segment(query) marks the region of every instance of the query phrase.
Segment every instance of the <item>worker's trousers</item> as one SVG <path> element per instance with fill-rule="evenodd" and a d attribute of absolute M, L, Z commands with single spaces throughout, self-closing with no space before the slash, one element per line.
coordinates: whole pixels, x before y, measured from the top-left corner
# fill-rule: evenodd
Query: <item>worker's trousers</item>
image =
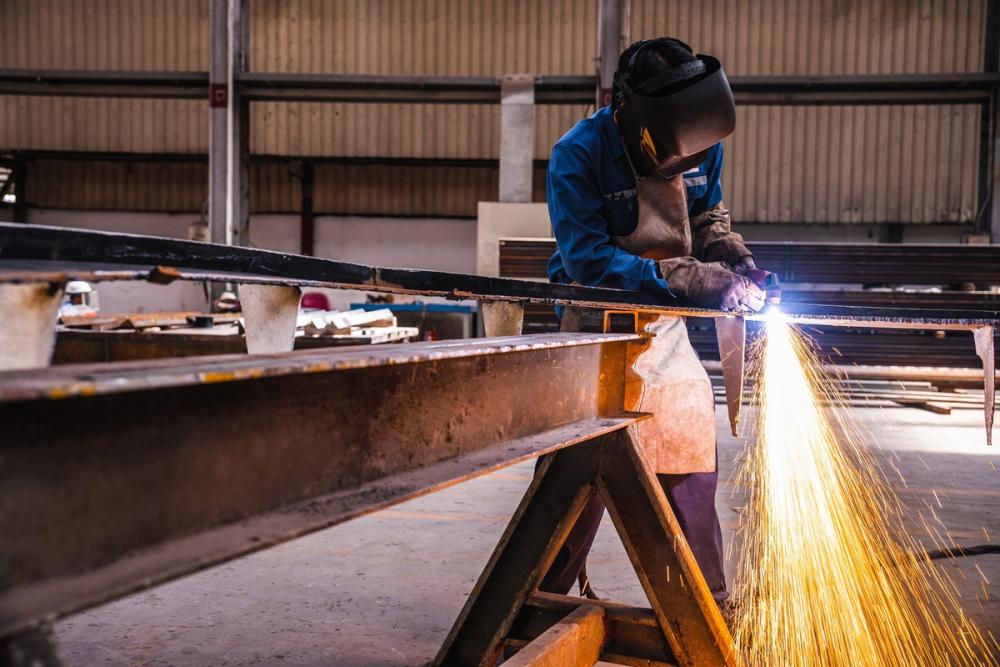
<path fill-rule="evenodd" d="M 724 556 L 720 523 L 715 505 L 718 471 L 710 473 L 675 474 L 658 474 L 657 478 L 680 525 L 711 592 L 720 603 L 728 597 L 724 571 Z M 581 514 L 540 585 L 540 590 L 565 594 L 573 588 L 584 566 L 606 508 L 599 494 L 595 493 Z"/>

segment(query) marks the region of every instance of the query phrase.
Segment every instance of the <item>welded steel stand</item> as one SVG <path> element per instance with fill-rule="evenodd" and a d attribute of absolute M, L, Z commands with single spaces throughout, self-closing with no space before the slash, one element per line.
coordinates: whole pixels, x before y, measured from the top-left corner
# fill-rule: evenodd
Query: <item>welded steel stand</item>
<path fill-rule="evenodd" d="M 46 623 L 30 629 L 16 635 L 0 639 L 0 667 L 59 667 L 63 664 L 58 653 L 51 626 Z"/>
<path fill-rule="evenodd" d="M 716 666 L 738 664 L 729 632 L 661 488 L 627 430 L 622 430 L 558 451 L 544 460 L 438 655 L 435 665 L 493 665 L 504 650 L 521 649 L 505 665 L 593 665 L 597 660 L 648 665 Z M 538 586 L 590 497 L 596 492 L 601 495 L 653 609 L 633 609 L 614 603 L 537 592 Z"/>

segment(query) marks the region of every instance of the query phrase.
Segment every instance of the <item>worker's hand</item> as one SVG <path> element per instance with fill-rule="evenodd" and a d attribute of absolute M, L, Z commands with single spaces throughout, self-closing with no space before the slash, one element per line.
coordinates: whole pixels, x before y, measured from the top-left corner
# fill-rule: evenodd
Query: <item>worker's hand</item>
<path fill-rule="evenodd" d="M 738 273 L 722 262 L 703 263 L 691 257 L 681 257 L 658 262 L 661 274 L 667 281 L 669 289 L 675 294 L 703 307 L 730 311 L 745 310 L 759 311 L 764 305 L 766 296 L 764 290 L 750 279 Z"/>
<path fill-rule="evenodd" d="M 704 262 L 723 262 L 744 276 L 747 270 L 754 268 L 752 254 L 745 244 L 742 236 L 731 229 L 730 211 L 720 204 L 710 209 L 705 210 L 690 218 L 690 225 L 692 232 L 692 256 Z"/>

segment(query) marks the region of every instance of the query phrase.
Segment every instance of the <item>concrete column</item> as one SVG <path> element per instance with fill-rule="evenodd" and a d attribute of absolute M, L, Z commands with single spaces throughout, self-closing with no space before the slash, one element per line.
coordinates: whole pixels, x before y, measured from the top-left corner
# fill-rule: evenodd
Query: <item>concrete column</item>
<path fill-rule="evenodd" d="M 500 143 L 499 196 L 500 202 L 532 202 L 532 169 L 534 138 L 534 75 L 527 74 L 501 76 L 501 120 Z"/>

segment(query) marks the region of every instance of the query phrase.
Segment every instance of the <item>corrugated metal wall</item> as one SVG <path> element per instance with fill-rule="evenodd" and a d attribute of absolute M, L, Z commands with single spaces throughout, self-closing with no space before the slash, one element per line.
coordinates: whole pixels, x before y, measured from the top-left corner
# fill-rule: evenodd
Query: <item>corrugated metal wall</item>
<path fill-rule="evenodd" d="M 976 213 L 979 113 L 977 107 L 741 107 L 737 132 L 727 144 L 726 196 L 739 220 L 817 222 L 970 221 Z M 592 74 L 597 31 L 596 0 L 251 0 L 251 68 L 261 71 L 396 74 L 496 75 L 522 71 L 550 74 Z M 629 39 L 673 33 L 702 51 L 719 54 L 731 74 L 817 74 L 959 72 L 981 70 L 986 0 L 670 0 L 629 0 L 626 21 Z M 0 67 L 123 69 L 206 69 L 209 3 L 199 0 L 6 0 L 0 30 Z M 258 103 L 252 106 L 252 152 L 275 155 L 496 158 L 498 149 L 498 108 L 472 105 L 366 105 Z M 74 99 L 0 97 L 0 148 L 204 153 L 207 137 L 205 106 L 197 101 Z M 447 211 L 474 211 L 474 200 L 495 196 L 495 181 L 454 181 L 463 205 L 442 204 L 439 211 L 421 202 L 424 186 L 393 187 L 393 170 L 345 168 L 372 180 L 345 177 L 362 199 L 372 192 L 392 192 L 377 204 L 393 211 L 447 215 Z M 535 155 L 545 159 L 552 142 L 588 111 L 584 108 L 542 106 L 537 113 Z M 296 182 L 282 177 L 255 181 L 254 203 L 257 210 L 282 210 L 297 199 Z M 338 186 L 328 196 L 332 205 L 367 209 Z M 445 167 L 426 167 L 420 178 L 442 182 L 459 175 Z M 160 206 L 160 193 L 149 192 L 150 207 Z M 88 178 L 98 171 L 82 170 L 77 177 Z"/>
<path fill-rule="evenodd" d="M 877 222 L 969 222 L 977 214 L 979 106 L 872 107 L 740 107 L 736 132 L 727 142 L 728 161 L 723 186 L 737 219 L 754 221 Z M 628 40 L 636 40 L 666 34 L 676 35 L 700 51 L 719 56 L 730 75 L 827 75 L 949 73 L 973 72 L 982 70 L 986 2 L 975 0 L 775 0 L 752 2 L 731 0 L 664 2 L 660 0 L 629 0 Z"/>
<path fill-rule="evenodd" d="M 725 200 L 733 207 L 735 218 L 740 221 L 863 223 L 898 222 L 971 222 L 977 214 L 979 106 L 833 107 L 740 107 L 737 130 L 726 143 L 727 159 L 723 182 Z"/>
<path fill-rule="evenodd" d="M 0 68 L 113 70 L 169 70 L 180 71 L 207 70 L 209 61 L 208 4 L 205 0 L 2 0 L 0 13 Z"/>
<path fill-rule="evenodd" d="M 71 160 L 41 160 L 29 162 L 28 201 L 37 207 L 103 210 L 180 211 L 200 212 L 204 202 L 208 174 L 207 163 L 129 162 L 91 162 Z"/>
<path fill-rule="evenodd" d="M 103 70 L 207 71 L 209 59 L 209 4 L 204 0 L 3 0 L 0 4 L 0 68 Z M 121 99 L 0 96 L 0 149 L 16 149 L 177 153 L 205 152 L 207 148 L 207 117 L 205 103 L 189 100 L 127 100 Z"/>
<path fill-rule="evenodd" d="M 328 0 L 251 0 L 251 67 L 259 72 L 487 76 L 524 72 L 553 75 L 593 74 L 597 27 L 597 0 L 343 0 L 335 3 Z M 467 158 L 497 158 L 498 152 L 499 108 L 474 105 L 344 105 L 256 103 L 252 151 L 267 154 Z M 535 157 L 546 159 L 553 142 L 587 112 L 585 107 L 539 107 L 536 122 Z"/>
<path fill-rule="evenodd" d="M 20 96 L 0 96 L 0 149 L 165 153 L 205 153 L 207 149 L 208 125 L 207 104 L 196 100 L 181 100 Z"/>
<path fill-rule="evenodd" d="M 697 1 L 629 0 L 628 39 L 632 41 L 667 34 L 679 37 L 699 51 L 719 56 L 729 74 L 754 75 L 798 74 L 803 75 L 932 73 L 980 71 L 982 67 L 986 4 L 985 0 L 726 0 Z"/>
<path fill-rule="evenodd" d="M 251 0 L 251 65 L 254 70 L 281 72 L 316 72 L 374 74 L 419 74 L 493 76 L 504 73 L 531 72 L 542 74 L 589 74 L 593 72 L 597 24 L 597 2 L 584 0 L 356 0 Z"/>

